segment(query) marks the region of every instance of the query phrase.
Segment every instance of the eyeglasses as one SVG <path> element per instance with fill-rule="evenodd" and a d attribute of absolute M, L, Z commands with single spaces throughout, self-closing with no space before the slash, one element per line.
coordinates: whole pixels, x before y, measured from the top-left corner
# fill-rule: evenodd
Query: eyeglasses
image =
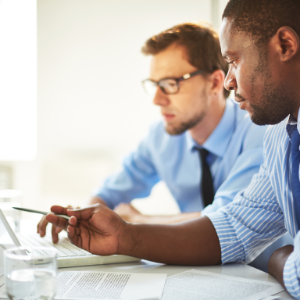
<path fill-rule="evenodd" d="M 156 82 L 150 79 L 146 79 L 142 81 L 142 84 L 144 89 L 148 94 L 153 95 L 156 93 L 157 86 L 159 86 L 163 93 L 168 94 L 175 94 L 179 92 L 179 82 L 186 80 L 200 74 L 204 73 L 204 71 L 200 70 L 199 70 L 192 73 L 188 73 L 179 78 L 165 78 L 160 80 Z"/>

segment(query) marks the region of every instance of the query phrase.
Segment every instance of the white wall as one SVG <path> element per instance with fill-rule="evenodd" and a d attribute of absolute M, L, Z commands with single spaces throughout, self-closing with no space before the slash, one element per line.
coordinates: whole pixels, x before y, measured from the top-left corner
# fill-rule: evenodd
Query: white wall
<path fill-rule="evenodd" d="M 36 96 L 37 66 L 36 59 L 37 53 L 36 49 L 37 43 L 36 5 L 35 0 L 28 0 L 24 1 L 16 0 L 0 0 L 0 108 L 0 137 L 1 141 L 0 154 L 0 160 L 24 160 L 33 159 L 36 154 Z"/>
<path fill-rule="evenodd" d="M 189 21 L 205 20 L 210 22 L 210 0 L 171 1 L 167 0 L 119 0 L 115 1 L 93 0 L 38 0 L 38 9 L 39 119 L 39 149 L 44 156 L 50 157 L 63 151 L 96 151 L 101 150 L 122 152 L 130 150 L 147 129 L 148 125 L 158 114 L 151 102 L 151 98 L 147 97 L 142 89 L 140 81 L 148 76 L 148 60 L 140 53 L 140 49 L 147 38 L 178 23 Z"/>
<path fill-rule="evenodd" d="M 38 0 L 38 157 L 33 163 L 15 163 L 15 185 L 24 192 L 24 205 L 45 208 L 54 203 L 67 204 L 78 204 L 88 197 L 93 188 L 97 186 L 103 178 L 119 167 L 120 158 L 134 147 L 145 134 L 150 123 L 159 117 L 159 111 L 151 102 L 151 97 L 146 95 L 142 89 L 140 81 L 148 76 L 149 59 L 140 54 L 140 49 L 147 38 L 174 25 L 184 22 L 204 20 L 210 22 L 212 13 L 211 8 L 211 0 L 116 0 L 112 1 L 96 0 Z M 164 188 L 159 188 L 155 197 L 159 201 L 171 198 Z M 177 210 L 173 205 L 169 212 Z"/>

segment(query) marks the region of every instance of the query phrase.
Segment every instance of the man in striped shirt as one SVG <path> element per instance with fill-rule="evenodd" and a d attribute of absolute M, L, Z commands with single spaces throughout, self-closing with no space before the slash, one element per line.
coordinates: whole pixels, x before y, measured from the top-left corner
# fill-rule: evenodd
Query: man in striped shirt
<path fill-rule="evenodd" d="M 57 206 L 51 208 L 53 212 L 75 216 L 68 221 L 53 215 L 46 216 L 48 221 L 68 230 L 70 240 L 78 246 L 95 254 L 105 255 L 112 254 L 125 254 L 165 263 L 189 265 L 208 265 L 233 262 L 249 263 L 268 246 L 287 231 L 294 237 L 295 246 L 287 245 L 275 251 L 269 261 L 269 273 L 275 276 L 293 297 L 300 299 L 300 236 L 297 216 L 298 198 L 294 188 L 295 184 L 299 185 L 299 162 L 291 164 L 291 136 L 299 135 L 300 127 L 299 113 L 300 103 L 300 89 L 299 85 L 300 71 L 300 24 L 298 20 L 300 13 L 300 0 L 230 0 L 224 12 L 221 34 L 221 43 L 222 53 L 230 65 L 230 69 L 226 78 L 225 87 L 235 92 L 235 100 L 239 102 L 240 108 L 247 110 L 255 124 L 272 124 L 266 134 L 264 146 L 264 162 L 258 174 L 254 175 L 248 188 L 240 192 L 230 204 L 204 217 L 172 225 L 152 225 L 127 223 L 108 208 L 100 205 L 80 210 L 70 210 Z M 299 142 L 293 149 L 293 153 L 299 153 Z M 297 174 L 292 176 L 292 172 L 296 166 Z"/>

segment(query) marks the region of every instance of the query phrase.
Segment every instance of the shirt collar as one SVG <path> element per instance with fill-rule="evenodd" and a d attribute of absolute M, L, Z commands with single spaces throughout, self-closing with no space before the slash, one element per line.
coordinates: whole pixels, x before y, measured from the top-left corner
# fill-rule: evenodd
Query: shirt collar
<path fill-rule="evenodd" d="M 189 132 L 187 132 L 187 144 L 188 148 L 192 151 L 197 150 L 195 149 L 203 147 L 211 153 L 215 154 L 216 156 L 223 157 L 226 150 L 228 144 L 234 131 L 236 115 L 235 117 L 235 110 L 233 101 L 227 99 L 225 110 L 222 117 L 220 121 L 214 130 L 202 146 L 195 142 L 192 138 Z"/>
<path fill-rule="evenodd" d="M 295 126 L 297 126 L 297 129 L 300 134 L 300 106 L 298 112 L 298 116 L 297 121 L 294 117 L 293 114 L 290 114 L 287 121 L 286 130 L 290 138 L 291 138 L 292 131 L 294 130 Z"/>

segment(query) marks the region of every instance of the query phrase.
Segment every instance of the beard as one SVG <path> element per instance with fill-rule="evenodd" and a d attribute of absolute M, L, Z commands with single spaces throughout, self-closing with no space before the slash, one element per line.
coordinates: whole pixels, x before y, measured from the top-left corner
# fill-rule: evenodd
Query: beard
<path fill-rule="evenodd" d="M 256 105 L 250 104 L 253 110 L 251 117 L 251 119 L 255 124 L 260 125 L 272 125 L 280 123 L 283 120 L 292 112 L 291 102 L 291 98 L 277 90 L 274 89 L 273 91 L 269 91 L 269 93 L 264 95 L 260 100 L 261 105 Z"/>
<path fill-rule="evenodd" d="M 284 88 L 284 84 L 276 84 L 273 79 L 272 74 L 270 68 L 268 64 L 268 54 L 265 52 L 261 57 L 260 55 L 259 63 L 253 72 L 250 78 L 252 85 L 252 99 L 255 99 L 256 104 L 251 104 L 245 99 L 240 95 L 236 95 L 239 97 L 244 99 L 241 100 L 246 100 L 252 109 L 251 119 L 255 124 L 260 125 L 272 125 L 280 123 L 283 120 L 292 112 L 295 105 L 295 98 L 288 89 Z M 263 81 L 262 89 L 263 88 L 261 95 L 259 95 L 257 91 L 256 84 L 259 79 Z"/>
<path fill-rule="evenodd" d="M 192 128 L 202 121 L 206 114 L 206 110 L 203 110 L 202 112 L 197 115 L 196 115 L 189 120 L 188 120 L 177 125 L 174 125 L 166 124 L 165 129 L 168 134 L 173 135 L 179 135 Z"/>
<path fill-rule="evenodd" d="M 235 97 L 247 102 L 252 109 L 252 114 L 250 114 L 251 119 L 254 124 L 259 125 L 272 125 L 280 123 L 283 120 L 292 112 L 293 103 L 294 103 L 292 95 L 287 95 L 287 91 L 283 91 L 281 87 L 271 87 L 265 83 L 264 83 L 263 87 L 264 91 L 262 96 L 259 96 L 254 92 L 251 99 L 255 99 L 258 104 L 251 104 L 241 95 L 237 93 Z"/>

